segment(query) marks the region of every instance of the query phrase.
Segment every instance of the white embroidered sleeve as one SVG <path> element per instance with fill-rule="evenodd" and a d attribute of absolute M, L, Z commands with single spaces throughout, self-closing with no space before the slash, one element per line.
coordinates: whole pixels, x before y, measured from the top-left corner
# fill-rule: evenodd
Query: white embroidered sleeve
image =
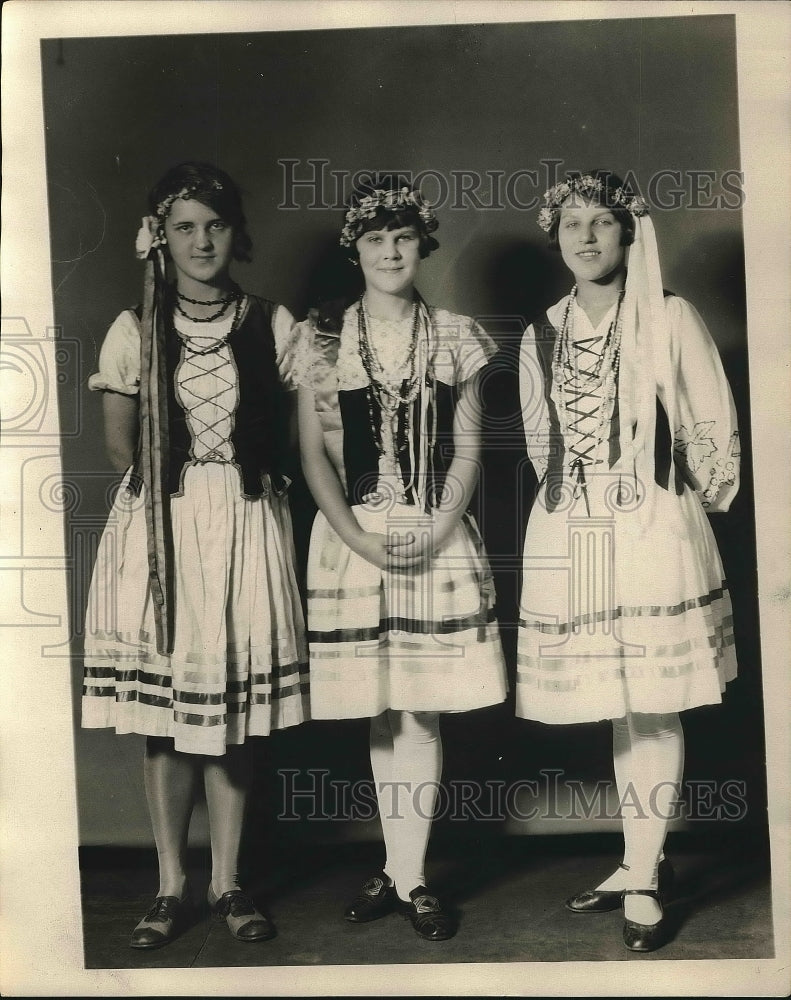
<path fill-rule="evenodd" d="M 701 317 L 691 304 L 677 297 L 670 297 L 666 302 L 677 365 L 675 453 L 682 461 L 704 508 L 709 512 L 726 511 L 738 491 L 740 449 L 735 407 L 718 350 Z"/>

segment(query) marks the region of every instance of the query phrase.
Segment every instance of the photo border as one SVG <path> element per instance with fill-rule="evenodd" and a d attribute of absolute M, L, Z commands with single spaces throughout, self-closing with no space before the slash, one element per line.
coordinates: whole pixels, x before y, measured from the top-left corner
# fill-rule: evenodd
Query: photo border
<path fill-rule="evenodd" d="M 789 377 L 791 314 L 788 278 L 791 268 L 787 216 L 791 190 L 789 119 L 789 6 L 768 2 L 729 3 L 621 2 L 399 3 L 370 3 L 159 0 L 101 2 L 62 0 L 14 1 L 4 6 L 2 86 L 3 110 L 2 278 L 4 339 L 29 334 L 54 371 L 54 313 L 49 252 L 40 53 L 41 38 L 153 34 L 187 34 L 527 21 L 564 21 L 733 14 L 736 22 L 741 155 L 745 194 L 744 223 L 752 427 L 775 940 L 775 959 L 743 960 L 559 963 L 234 968 L 231 989 L 227 970 L 210 968 L 161 970 L 85 970 L 83 960 L 70 675 L 65 659 L 42 660 L 40 646 L 69 641 L 63 529 L 57 516 L 40 525 L 32 555 L 20 550 L 22 468 L 33 454 L 58 466 L 60 444 L 54 384 L 35 443 L 2 443 L 2 579 L 6 585 L 4 647 L 12 656 L 2 673 L 0 740 L 3 819 L 0 861 L 3 995 L 442 995 L 787 995 L 791 938 L 789 907 L 790 732 L 788 666 L 791 661 L 789 555 L 791 381 Z M 61 623 L 38 624 L 30 608 L 48 607 Z M 13 397 L 15 381 L 2 371 L 2 389 Z M 7 617 L 20 608 L 27 616 L 21 626 Z M 34 714 L 21 710 L 27 704 L 39 706 Z"/>

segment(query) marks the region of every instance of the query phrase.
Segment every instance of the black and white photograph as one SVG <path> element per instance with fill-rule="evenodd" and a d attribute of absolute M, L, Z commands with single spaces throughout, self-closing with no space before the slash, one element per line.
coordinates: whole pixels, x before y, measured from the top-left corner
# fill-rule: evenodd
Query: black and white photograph
<path fill-rule="evenodd" d="M 3 648 L 11 652 L 2 698 L 3 995 L 632 995 L 788 995 L 790 974 L 789 463 L 789 8 L 771 3 L 371 3 L 18 0 L 5 6 L 2 329 Z"/>

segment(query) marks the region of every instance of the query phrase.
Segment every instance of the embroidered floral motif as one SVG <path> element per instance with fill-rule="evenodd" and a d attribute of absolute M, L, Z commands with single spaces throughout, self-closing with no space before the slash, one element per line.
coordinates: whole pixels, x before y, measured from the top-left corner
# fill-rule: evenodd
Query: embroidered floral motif
<path fill-rule="evenodd" d="M 710 434 L 716 421 L 698 421 L 689 432 L 683 424 L 677 428 L 674 444 L 675 450 L 685 456 L 688 468 L 692 473 L 696 473 L 706 459 L 716 453 L 717 447 Z"/>
<path fill-rule="evenodd" d="M 729 459 L 718 458 L 711 468 L 709 484 L 703 491 L 701 498 L 703 508 L 709 507 L 715 501 L 722 486 L 731 485 L 735 482 L 736 472 L 736 462 Z"/>

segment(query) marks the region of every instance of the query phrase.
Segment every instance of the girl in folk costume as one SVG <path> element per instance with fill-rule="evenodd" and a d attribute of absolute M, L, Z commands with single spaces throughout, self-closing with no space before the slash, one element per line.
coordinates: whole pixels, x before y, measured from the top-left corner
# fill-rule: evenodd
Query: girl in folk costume
<path fill-rule="evenodd" d="M 353 193 L 340 241 L 363 274 L 365 293 L 336 320 L 314 312 L 304 324 L 298 368 L 300 445 L 306 478 L 319 508 L 312 532 L 308 565 L 308 613 L 313 719 L 371 718 L 370 749 L 386 852 L 385 868 L 367 879 L 344 913 L 349 922 L 368 921 L 400 908 L 421 938 L 439 941 L 455 933 L 453 918 L 425 885 L 424 864 L 442 762 L 439 715 L 493 705 L 505 699 L 506 681 L 496 622 L 492 579 L 478 530 L 467 508 L 476 483 L 479 449 L 478 373 L 494 352 L 493 342 L 474 320 L 426 305 L 414 288 L 420 263 L 438 244 L 431 234 L 439 225 L 418 191 L 396 177 L 384 177 Z"/>
<path fill-rule="evenodd" d="M 250 739 L 307 719 L 307 660 L 304 627 L 293 562 L 293 543 L 282 461 L 286 437 L 294 322 L 287 309 L 243 292 L 229 277 L 232 259 L 249 259 L 250 246 L 238 188 L 227 174 L 208 164 L 184 163 L 168 171 L 150 193 L 150 210 L 138 237 L 138 256 L 147 260 L 143 308 L 122 312 L 109 329 L 90 388 L 103 391 L 106 443 L 113 466 L 125 473 L 97 556 L 87 621 L 82 725 L 147 736 L 143 773 L 159 862 L 160 884 L 155 903 L 134 930 L 131 947 L 154 948 L 172 940 L 190 912 L 185 870 L 187 833 L 198 780 L 204 779 L 213 859 L 208 903 L 239 941 L 259 941 L 273 936 L 274 928 L 237 884 L 237 863 L 250 775 Z M 175 284 L 165 282 L 165 254 L 174 265 Z"/>
<path fill-rule="evenodd" d="M 575 278 L 574 288 L 525 333 L 520 355 L 520 390 L 529 453 L 541 484 L 527 527 L 519 627 L 517 716 L 548 723 L 573 723 L 612 719 L 615 778 L 621 802 L 625 849 L 622 865 L 599 885 L 568 900 L 567 907 L 580 914 L 625 907 L 624 943 L 631 950 L 650 951 L 666 941 L 660 893 L 673 875 L 662 848 L 682 781 L 684 742 L 679 711 L 720 702 L 726 683 L 736 676 L 731 605 L 716 544 L 706 514 L 727 509 L 738 488 L 738 438 L 733 401 L 715 345 L 693 305 L 663 291 L 654 232 L 646 204 L 613 175 L 602 171 L 570 178 L 547 192 L 539 221 Z"/>

